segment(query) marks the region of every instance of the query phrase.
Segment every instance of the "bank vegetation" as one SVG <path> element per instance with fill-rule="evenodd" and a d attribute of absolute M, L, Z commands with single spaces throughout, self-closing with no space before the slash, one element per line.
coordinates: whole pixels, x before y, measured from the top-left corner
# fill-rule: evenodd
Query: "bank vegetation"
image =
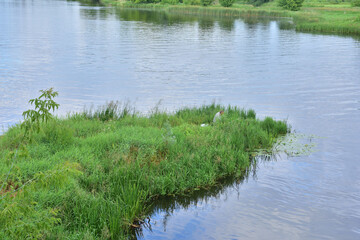
<path fill-rule="evenodd" d="M 52 98 L 56 96 L 51 89 L 43 92 L 42 98 L 32 99 L 36 109 L 27 111 L 21 124 L 16 125 L 7 130 L 0 138 L 0 239 L 120 239 L 128 237 L 131 229 L 138 226 L 146 215 L 148 207 L 159 197 L 170 196 L 179 196 L 222 183 L 222 178 L 240 178 L 247 174 L 255 155 L 265 151 L 270 152 L 278 137 L 289 132 L 289 126 L 283 121 L 277 121 L 269 117 L 259 120 L 253 110 L 246 110 L 231 106 L 226 107 L 214 104 L 191 108 L 183 108 L 173 113 L 162 112 L 155 108 L 146 116 L 138 113 L 127 104 L 112 102 L 96 109 L 88 109 L 83 112 L 70 114 L 65 118 L 52 117 L 52 111 L 58 107 Z M 222 109 L 226 111 L 217 121 L 213 123 L 214 114 Z"/>
<path fill-rule="evenodd" d="M 203 15 L 226 16 L 243 17 L 254 16 L 289 17 L 293 19 L 293 27 L 298 31 L 350 35 L 360 35 L 360 0 L 269 0 L 176 0 L 100 0 L 101 4 L 127 8 L 147 8 L 177 13 Z M 93 1 L 91 0 L 81 0 L 84 1 Z"/>

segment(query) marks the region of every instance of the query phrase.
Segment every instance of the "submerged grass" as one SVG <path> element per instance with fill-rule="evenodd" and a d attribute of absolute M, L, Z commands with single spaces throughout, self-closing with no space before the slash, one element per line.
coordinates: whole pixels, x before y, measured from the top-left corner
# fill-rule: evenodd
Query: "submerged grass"
<path fill-rule="evenodd" d="M 215 185 L 220 180 L 228 177 L 241 178 L 249 169 L 253 153 L 260 149 L 271 149 L 277 138 L 290 131 L 285 121 L 276 121 L 269 117 L 262 120 L 257 119 L 254 111 L 222 106 L 213 104 L 196 108 L 185 108 L 170 114 L 156 110 L 148 116 L 141 116 L 128 106 L 112 102 L 105 107 L 90 111 L 70 115 L 65 119 L 56 119 L 42 125 L 39 133 L 34 133 L 32 141 L 18 148 L 24 131 L 18 126 L 11 127 L 0 139 L 0 187 L 0 224 L 1 228 L 0 239 L 16 239 L 35 238 L 58 239 L 117 239 L 126 238 L 135 222 L 143 217 L 153 200 L 162 196 L 175 195 L 179 196 L 198 189 Z M 214 114 L 223 108 L 226 112 L 219 121 L 212 123 Z M 201 127 L 204 122 L 207 126 Z"/>

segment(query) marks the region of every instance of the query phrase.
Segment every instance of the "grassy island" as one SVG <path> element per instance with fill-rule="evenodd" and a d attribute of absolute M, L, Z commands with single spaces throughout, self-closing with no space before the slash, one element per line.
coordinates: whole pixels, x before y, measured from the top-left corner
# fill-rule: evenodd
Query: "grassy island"
<path fill-rule="evenodd" d="M 191 14 L 203 15 L 224 16 L 247 17 L 251 16 L 266 17 L 290 17 L 293 21 L 293 26 L 297 31 L 308 32 L 336 34 L 360 36 L 360 0 L 305 0 L 302 5 L 299 11 L 292 11 L 284 9 L 280 7 L 277 0 L 267 2 L 257 7 L 247 3 L 252 0 L 238 0 L 230 7 L 222 7 L 217 0 L 213 5 L 205 6 L 201 6 L 201 0 L 193 0 L 185 1 L 195 5 L 188 5 L 184 3 L 180 3 L 176 0 L 173 1 L 169 0 L 157 1 L 160 3 L 135 3 L 131 1 L 117 0 L 100 0 L 101 4 L 126 8 L 148 8 L 166 11 L 170 13 Z M 93 1 L 91 0 L 79 0 L 82 1 Z M 173 5 L 168 3 L 174 2 Z"/>
<path fill-rule="evenodd" d="M 219 184 L 226 177 L 238 178 L 246 174 L 253 158 L 260 150 L 270 150 L 278 137 L 290 131 L 285 121 L 276 121 L 269 117 L 262 120 L 257 119 L 254 111 L 222 106 L 213 104 L 196 108 L 184 108 L 171 114 L 155 110 L 147 116 L 142 116 L 125 105 L 111 103 L 95 111 L 87 111 L 70 115 L 65 118 L 52 118 L 48 121 L 41 121 L 37 131 L 33 131 L 30 137 L 24 138 L 24 129 L 17 125 L 10 128 L 0 139 L 0 239 L 121 239 L 126 237 L 132 227 L 145 216 L 147 209 L 159 196 L 177 196 Z M 214 114 L 223 108 L 225 112 L 218 121 L 213 122 Z"/>

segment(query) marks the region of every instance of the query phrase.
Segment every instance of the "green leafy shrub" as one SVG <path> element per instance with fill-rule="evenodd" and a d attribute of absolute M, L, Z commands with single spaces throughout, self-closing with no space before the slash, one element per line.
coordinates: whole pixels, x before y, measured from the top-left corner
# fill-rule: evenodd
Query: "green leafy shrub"
<path fill-rule="evenodd" d="M 28 100 L 30 104 L 35 104 L 35 110 L 30 109 L 23 112 L 24 121 L 22 122 L 21 127 L 25 129 L 25 136 L 30 135 L 33 131 L 40 132 L 40 124 L 49 120 L 53 118 L 53 117 L 50 111 L 54 111 L 60 106 L 52 99 L 58 95 L 58 92 L 53 91 L 53 88 L 45 90 L 39 90 L 42 94 L 37 98 Z"/>
<path fill-rule="evenodd" d="M 201 5 L 201 0 L 183 0 L 183 3 L 186 5 Z"/>
<path fill-rule="evenodd" d="M 341 0 L 328 0 L 329 3 L 334 4 L 338 4 L 345 1 Z"/>
<path fill-rule="evenodd" d="M 175 5 L 181 2 L 178 0 L 162 0 L 161 2 L 165 4 L 168 4 Z"/>
<path fill-rule="evenodd" d="M 265 3 L 269 2 L 271 0 L 249 0 L 246 2 L 252 5 L 257 7 L 260 6 Z"/>
<path fill-rule="evenodd" d="M 226 7 L 231 7 L 235 1 L 236 0 L 219 0 L 219 1 L 221 5 L 221 6 Z"/>
<path fill-rule="evenodd" d="M 283 8 L 288 10 L 295 11 L 301 10 L 300 9 L 301 7 L 304 1 L 305 0 L 279 0 L 278 5 Z"/>
<path fill-rule="evenodd" d="M 213 4 L 214 0 L 201 0 L 201 4 L 204 6 L 208 6 L 212 4 Z"/>
<path fill-rule="evenodd" d="M 351 6 L 354 7 L 360 7 L 360 0 L 352 0 L 351 2 Z"/>
<path fill-rule="evenodd" d="M 162 0 L 130 0 L 131 2 L 139 4 L 148 3 L 158 3 Z"/>
<path fill-rule="evenodd" d="M 136 3 L 147 3 L 147 0 L 130 0 L 131 2 Z"/>

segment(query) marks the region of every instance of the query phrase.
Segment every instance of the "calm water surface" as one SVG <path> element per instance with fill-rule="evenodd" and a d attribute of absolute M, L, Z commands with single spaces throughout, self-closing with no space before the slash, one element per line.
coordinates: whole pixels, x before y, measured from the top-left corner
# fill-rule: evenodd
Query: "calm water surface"
<path fill-rule="evenodd" d="M 138 238 L 151 239 L 360 239 L 360 41 L 351 37 L 329 36 L 298 33 L 292 30 L 281 30 L 282 22 L 288 20 L 210 18 L 178 15 L 135 10 L 117 10 L 101 7 L 81 6 L 77 2 L 49 0 L 0 0 L 0 124 L 4 129 L 20 121 L 22 112 L 29 107 L 27 100 L 37 96 L 40 89 L 54 87 L 60 94 L 57 100 L 61 105 L 57 115 L 63 116 L 70 111 L 80 111 L 86 106 L 103 104 L 112 100 L 129 101 L 140 111 L 145 113 L 153 108 L 161 99 L 161 108 L 171 111 L 183 106 L 197 106 L 215 100 L 220 103 L 255 109 L 260 118 L 269 115 L 279 119 L 287 119 L 296 132 L 317 135 L 317 151 L 311 155 L 293 158 L 280 158 L 275 161 L 264 161 L 259 164 L 255 176 L 238 183 L 229 183 L 220 188 L 156 206 L 150 217 L 150 223 L 143 229 Z"/>

